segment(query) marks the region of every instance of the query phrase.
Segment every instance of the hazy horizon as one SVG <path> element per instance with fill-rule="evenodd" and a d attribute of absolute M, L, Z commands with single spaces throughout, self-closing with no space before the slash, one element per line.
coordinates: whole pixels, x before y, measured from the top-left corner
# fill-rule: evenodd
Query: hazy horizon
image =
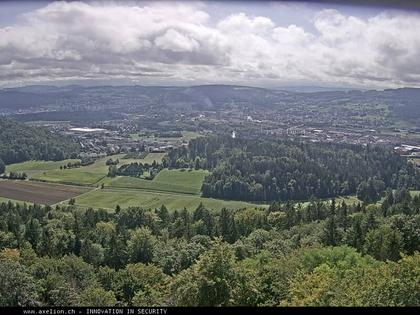
<path fill-rule="evenodd" d="M 284 90 L 300 92 L 305 91 L 331 91 L 354 90 L 372 90 L 381 91 L 389 88 L 374 87 L 370 88 L 366 86 L 337 86 L 321 85 L 289 84 L 274 86 L 252 85 L 252 81 L 248 84 L 237 84 L 231 83 L 223 84 L 225 83 L 192 84 L 157 84 L 149 83 L 151 84 L 130 83 L 107 81 L 100 82 L 78 81 L 73 83 L 66 81 L 58 84 L 54 82 L 34 82 L 25 84 L 10 86 L 1 86 L 0 89 L 15 89 L 33 87 L 52 87 L 56 88 L 77 87 L 134 87 L 138 86 L 145 87 L 186 87 L 184 88 L 203 86 L 239 86 L 253 88 L 260 88 L 270 90 Z M 409 87 L 395 87 L 389 89 L 407 88 L 411 88 Z"/>

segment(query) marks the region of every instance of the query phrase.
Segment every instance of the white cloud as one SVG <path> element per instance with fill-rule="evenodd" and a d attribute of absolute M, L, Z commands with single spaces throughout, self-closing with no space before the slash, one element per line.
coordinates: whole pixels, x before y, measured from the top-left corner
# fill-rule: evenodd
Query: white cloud
<path fill-rule="evenodd" d="M 380 85 L 385 86 L 403 85 L 420 86 L 420 15 L 415 13 L 386 12 L 367 19 L 344 15 L 335 10 L 322 10 L 314 15 L 312 21 L 315 32 L 310 32 L 297 25 L 280 26 L 265 16 L 250 16 L 240 12 L 225 17 L 215 23 L 211 23 L 210 14 L 202 3 L 156 3 L 149 5 L 142 3 L 112 3 L 54 2 L 42 8 L 26 14 L 23 21 L 0 29 L 0 83 L 23 82 L 42 80 L 90 78 L 101 79 L 129 78 L 147 80 L 153 83 L 165 78 L 189 82 L 239 82 L 255 85 L 267 82 L 273 84 L 291 81 Z"/>
<path fill-rule="evenodd" d="M 184 35 L 177 31 L 173 29 L 168 29 L 164 35 L 157 37 L 154 41 L 157 47 L 166 50 L 170 50 L 174 52 L 187 52 L 196 51 L 199 49 L 200 45 L 195 39 L 188 36 Z"/>
<path fill-rule="evenodd" d="M 274 27 L 274 23 L 268 18 L 259 16 L 254 18 L 247 17 L 244 13 L 240 13 L 231 15 L 226 18 L 218 23 L 218 28 L 224 31 L 235 33 L 247 33 L 258 34 L 263 33 L 270 30 Z"/>

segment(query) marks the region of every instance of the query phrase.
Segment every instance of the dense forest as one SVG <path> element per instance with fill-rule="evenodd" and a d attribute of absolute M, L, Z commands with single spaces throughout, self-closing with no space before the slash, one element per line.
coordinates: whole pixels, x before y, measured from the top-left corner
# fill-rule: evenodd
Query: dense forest
<path fill-rule="evenodd" d="M 319 198 L 335 197 L 341 195 L 358 194 L 363 201 L 376 201 L 385 188 L 405 188 L 418 189 L 420 185 L 420 174 L 413 165 L 407 163 L 405 159 L 393 153 L 391 149 L 378 146 L 363 146 L 344 144 L 302 142 L 289 140 L 269 141 L 252 140 L 218 136 L 192 139 L 187 147 L 182 147 L 170 152 L 164 161 L 165 166 L 179 168 L 186 167 L 205 168 L 212 172 L 205 180 L 202 187 L 203 196 L 208 197 L 253 201 L 296 200 L 306 200 L 313 196 Z"/>
<path fill-rule="evenodd" d="M 240 305 L 261 306 L 330 305 L 382 306 L 420 305 L 420 273 L 420 196 L 411 196 L 407 190 L 387 191 L 383 203 L 349 205 L 332 201 L 324 202 L 314 199 L 305 205 L 290 203 L 274 203 L 266 210 L 251 209 L 211 211 L 200 205 L 193 213 L 186 210 L 170 212 L 163 206 L 154 210 L 146 210 L 139 207 L 109 211 L 78 208 L 72 205 L 55 207 L 6 203 L 0 205 L 0 305 L 43 306 L 83 305 L 88 306 L 134 305 L 161 306 Z"/>
<path fill-rule="evenodd" d="M 76 157 L 79 150 L 79 145 L 64 137 L 55 135 L 43 128 L 31 126 L 16 122 L 10 119 L 0 117 L 0 159 L 6 164 L 10 164 L 30 160 L 55 160 L 57 161 L 72 157 Z"/>

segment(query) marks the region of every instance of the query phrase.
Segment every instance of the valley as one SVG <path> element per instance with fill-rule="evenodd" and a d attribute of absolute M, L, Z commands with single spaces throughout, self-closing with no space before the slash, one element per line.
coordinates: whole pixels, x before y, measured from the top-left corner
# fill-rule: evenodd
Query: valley
<path fill-rule="evenodd" d="M 225 305 L 277 306 L 311 304 L 305 300 L 309 296 L 320 305 L 371 305 L 364 298 L 372 295 L 376 301 L 383 289 L 415 291 L 419 255 L 420 153 L 417 108 L 410 107 L 417 91 L 352 91 L 301 93 L 238 86 L 158 87 L 72 87 L 62 96 L 62 89 L 37 86 L 5 91 L 20 94 L 13 106 L 0 107 L 0 237 L 0 277 L 10 277 L 1 268 L 21 270 L 16 276 L 42 288 L 26 293 L 48 305 L 92 303 L 96 305 L 207 305 L 207 301 L 195 289 L 205 290 L 216 278 L 208 274 L 220 269 L 229 297 Z M 381 305 L 396 303 L 397 297 L 407 304 L 417 298 L 415 292 L 380 300 Z M 310 293 L 324 283 L 323 279 L 328 279 L 328 293 L 313 297 Z M 397 96 L 402 92 L 410 93 L 396 107 Z M 56 291 L 64 296 L 51 301 Z M 410 277 L 397 271 L 404 267 Z M 359 288 L 351 291 L 344 283 Z M 334 298 L 333 302 L 325 302 L 326 296 Z M 348 276 L 363 272 L 363 277 Z M 365 274 L 371 275 L 366 286 Z M 95 98 L 102 93 L 101 102 Z M 9 259 L 18 256 L 23 260 Z"/>
<path fill-rule="evenodd" d="M 273 313 L 337 309 L 388 307 L 403 311 L 420 307 L 420 4 L 413 0 L 399 1 L 386 0 L 221 1 L 158 1 L 136 0 L 102 1 L 21 1 L 0 1 L 0 314 L 85 314 L 170 315 L 177 313 L 251 311 Z"/>

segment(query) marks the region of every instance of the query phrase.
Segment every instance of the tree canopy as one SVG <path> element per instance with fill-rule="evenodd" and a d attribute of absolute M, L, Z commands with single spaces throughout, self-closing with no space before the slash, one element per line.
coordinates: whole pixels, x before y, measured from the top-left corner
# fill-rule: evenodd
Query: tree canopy
<path fill-rule="evenodd" d="M 16 163 L 29 160 L 53 160 L 57 161 L 76 156 L 80 148 L 79 145 L 68 138 L 54 134 L 47 130 L 41 127 L 34 127 L 14 121 L 10 119 L 0 117 L 0 159 L 6 164 Z M 1 161 L 0 163 L 0 174 L 1 173 Z"/>
<path fill-rule="evenodd" d="M 163 206 L 156 209 L 144 209 L 140 207 L 117 208 L 115 212 L 79 208 L 73 205 L 45 206 L 8 203 L 0 203 L 0 306 L 75 306 L 79 305 L 118 306 L 225 306 L 238 305 L 261 306 L 386 306 L 419 304 L 420 224 L 420 196 L 411 196 L 402 190 L 390 191 L 385 196 L 386 204 L 351 204 L 313 199 L 304 205 L 290 202 L 277 202 L 267 209 L 210 210 L 201 205 L 192 213 L 186 210 L 170 211 Z"/>

